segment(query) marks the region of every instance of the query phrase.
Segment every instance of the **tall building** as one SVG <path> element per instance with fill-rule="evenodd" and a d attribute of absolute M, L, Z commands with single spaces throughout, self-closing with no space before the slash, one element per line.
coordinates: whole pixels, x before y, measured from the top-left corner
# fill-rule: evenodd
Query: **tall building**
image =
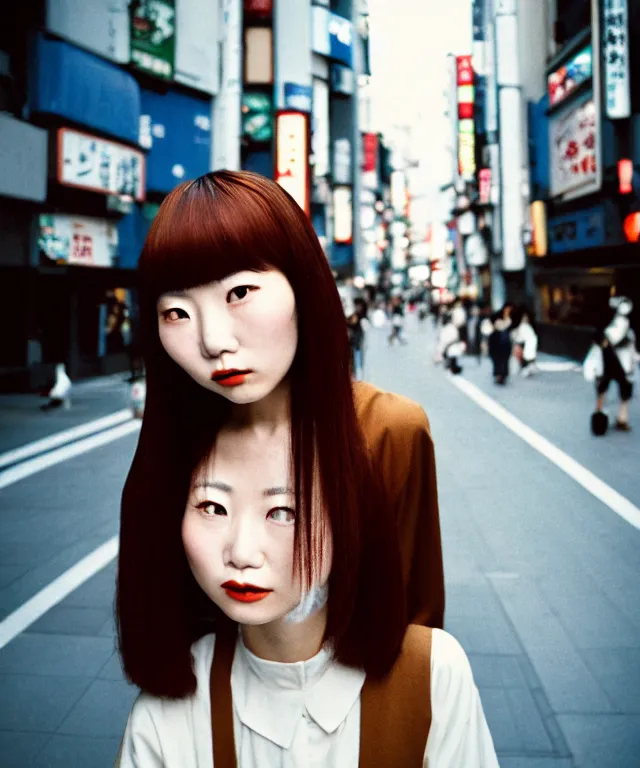
<path fill-rule="evenodd" d="M 609 318 L 608 298 L 614 293 L 629 295 L 640 307 L 640 5 L 630 0 L 557 0 L 553 8 L 555 23 L 549 29 L 550 56 L 546 69 L 546 94 L 531 106 L 532 242 L 529 249 L 534 283 L 533 289 L 543 349 L 580 358 L 587 350 L 595 329 Z"/>

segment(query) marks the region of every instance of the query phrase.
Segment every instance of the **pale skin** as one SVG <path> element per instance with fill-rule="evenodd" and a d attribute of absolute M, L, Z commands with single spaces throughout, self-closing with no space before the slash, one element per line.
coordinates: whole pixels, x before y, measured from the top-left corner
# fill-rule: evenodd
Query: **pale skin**
<path fill-rule="evenodd" d="M 294 578 L 293 553 L 295 514 L 290 471 L 290 392 L 287 377 L 297 349 L 298 336 L 295 297 L 285 275 L 273 269 L 262 272 L 244 271 L 196 288 L 164 294 L 157 302 L 159 337 L 168 355 L 198 383 L 232 402 L 231 420 L 219 431 L 211 459 L 195 472 L 183 520 L 182 536 L 186 554 L 194 576 L 207 595 L 229 616 L 241 625 L 245 644 L 255 655 L 272 661 L 287 662 L 305 661 L 315 655 L 321 647 L 326 625 L 326 606 L 299 624 L 286 623 L 285 617 L 301 601 L 302 585 Z M 221 585 L 229 581 L 255 585 L 271 591 L 264 599 L 246 604 L 231 597 Z M 249 371 L 236 386 L 224 386 L 210 377 L 222 370 Z M 330 567 L 330 535 L 321 537 L 328 544 L 316 582 L 326 583 Z"/>

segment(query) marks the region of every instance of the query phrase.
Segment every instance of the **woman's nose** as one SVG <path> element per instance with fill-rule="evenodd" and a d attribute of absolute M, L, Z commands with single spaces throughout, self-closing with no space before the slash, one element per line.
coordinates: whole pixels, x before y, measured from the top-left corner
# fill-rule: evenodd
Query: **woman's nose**
<path fill-rule="evenodd" d="M 249 568 L 260 568 L 264 563 L 264 556 L 260 543 L 260 537 L 254 526 L 249 524 L 248 521 L 239 520 L 231 527 L 227 550 L 227 558 L 228 564 L 237 570 L 241 570 Z"/>
<path fill-rule="evenodd" d="M 237 351 L 238 347 L 238 342 L 235 336 L 233 324 L 230 318 L 226 316 L 224 312 L 217 313 L 209 312 L 201 317 L 200 326 L 200 346 L 203 356 L 209 358 L 219 358 L 224 352 L 232 353 Z"/>

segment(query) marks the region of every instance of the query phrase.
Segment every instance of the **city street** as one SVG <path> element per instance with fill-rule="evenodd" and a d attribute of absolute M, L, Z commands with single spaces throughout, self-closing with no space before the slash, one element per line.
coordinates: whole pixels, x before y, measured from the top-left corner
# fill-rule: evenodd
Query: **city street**
<path fill-rule="evenodd" d="M 430 319 L 420 326 L 412 315 L 407 322 L 408 345 L 387 347 L 385 328 L 369 331 L 365 362 L 366 379 L 383 388 L 404 394 L 422 403 L 429 416 L 436 447 L 447 595 L 446 629 L 458 638 L 470 658 L 502 768 L 637 768 L 640 761 L 640 400 L 631 401 L 632 433 L 593 438 L 588 429 L 594 393 L 579 371 L 548 367 L 530 379 L 513 378 L 504 389 L 493 385 L 487 360 L 466 359 L 460 382 L 432 363 L 434 336 Z M 114 647 L 113 607 L 115 563 L 108 547 L 101 552 L 106 565 L 74 589 L 59 581 L 53 587 L 70 593 L 0 648 L 0 764 L 1 768 L 105 768 L 112 764 L 136 690 L 124 682 Z M 127 422 L 122 436 L 45 468 L 3 485 L 2 478 L 31 457 L 0 470 L 0 647 L 39 605 L 15 615 L 25 604 L 105 543 L 113 547 L 118 528 L 120 492 L 137 442 L 137 424 Z M 128 395 L 122 376 L 81 386 L 71 411 L 39 412 L 40 399 L 32 395 L 0 397 L 0 453 L 125 409 Z M 608 415 L 615 417 L 613 389 Z M 67 578 L 82 581 L 79 569 Z"/>

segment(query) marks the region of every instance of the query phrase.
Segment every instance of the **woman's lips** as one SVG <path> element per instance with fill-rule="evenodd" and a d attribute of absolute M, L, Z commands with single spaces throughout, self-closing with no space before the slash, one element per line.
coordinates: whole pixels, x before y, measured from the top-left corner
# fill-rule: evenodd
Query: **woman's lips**
<path fill-rule="evenodd" d="M 229 581 L 222 584 L 222 587 L 230 598 L 234 599 L 240 602 L 250 603 L 259 601 L 267 597 L 273 591 L 249 584 L 240 584 L 233 581 Z"/>
<path fill-rule="evenodd" d="M 225 387 L 232 387 L 240 385 L 244 383 L 246 376 L 252 372 L 251 370 L 226 369 L 224 370 L 216 371 L 212 374 L 211 379 L 218 384 Z"/>

